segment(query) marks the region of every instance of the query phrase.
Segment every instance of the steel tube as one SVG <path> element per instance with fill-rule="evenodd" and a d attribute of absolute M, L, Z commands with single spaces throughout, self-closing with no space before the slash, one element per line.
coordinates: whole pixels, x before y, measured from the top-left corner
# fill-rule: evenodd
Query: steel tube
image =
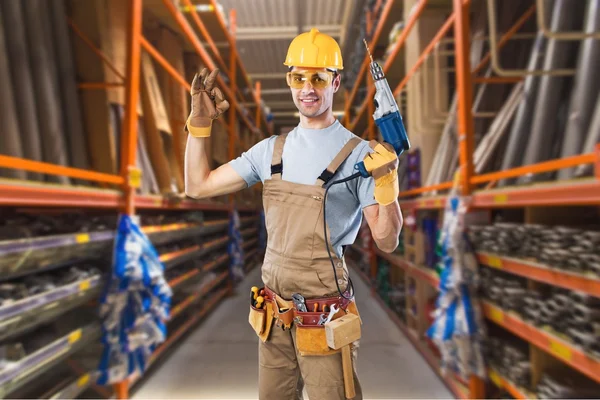
<path fill-rule="evenodd" d="M 592 152 L 595 150 L 598 151 L 598 147 L 600 144 L 600 96 L 598 96 L 594 113 L 590 123 L 585 144 L 583 150 L 585 153 Z M 593 167 L 588 165 L 580 165 L 575 172 L 575 176 L 579 177 L 592 174 L 593 172 Z"/>
<path fill-rule="evenodd" d="M 514 76 L 537 75 L 564 76 L 574 75 L 575 71 L 571 69 L 562 69 L 548 70 L 544 69 L 540 70 L 514 69 L 505 69 L 500 65 L 499 58 L 499 49 L 497 36 L 496 15 L 495 8 L 496 4 L 495 0 L 487 0 L 488 8 L 488 20 L 490 35 L 490 51 L 492 66 L 495 73 L 501 76 Z"/>
<path fill-rule="evenodd" d="M 594 110 L 594 101 L 600 90 L 600 78 L 597 74 L 600 70 L 600 41 L 588 37 L 581 43 L 577 65 L 577 71 L 569 105 L 569 115 L 563 143 L 561 156 L 566 157 L 581 153 L 586 137 L 587 130 Z M 585 25 L 585 31 L 589 33 L 600 29 L 600 6 L 597 1 L 588 1 L 587 18 Z M 569 179 L 573 177 L 574 169 L 562 169 L 558 175 L 558 179 Z"/>
<path fill-rule="evenodd" d="M 562 144 L 562 134 L 556 121 L 556 117 L 559 112 L 563 89 L 567 82 L 566 77 L 545 75 L 540 78 L 540 89 L 537 97 L 531 132 L 523 160 L 523 165 L 528 165 L 554 158 L 553 151 L 553 146 L 556 141 Z M 573 43 L 549 39 L 545 54 L 543 68 L 549 70 L 556 68 L 564 68 L 572 57 Z M 567 29 L 573 26 L 577 15 L 576 10 L 569 0 L 556 0 L 552 17 L 552 29 Z M 526 176 L 519 179 L 519 183 L 526 183 L 535 180 L 546 178 L 545 176 L 532 177 Z"/>
<path fill-rule="evenodd" d="M 593 30 L 586 29 L 586 31 L 575 31 L 561 32 L 552 30 L 547 27 L 545 18 L 544 17 L 544 11 L 545 7 L 544 0 L 536 0 L 536 4 L 539 10 L 537 17 L 538 29 L 548 38 L 560 40 L 579 40 L 591 38 L 600 39 L 600 32 Z M 592 10 L 598 8 L 598 2 L 595 0 L 591 0 L 590 3 Z"/>
<path fill-rule="evenodd" d="M 497 48 L 499 50 L 503 48 L 508 42 L 512 38 L 516 38 L 518 30 L 520 29 L 535 12 L 535 5 L 532 5 L 498 41 Z M 489 62 L 491 58 L 491 51 L 487 51 L 489 52 L 484 56 L 480 62 L 472 71 L 474 75 L 481 71 Z M 492 36 L 490 34 L 490 41 Z"/>

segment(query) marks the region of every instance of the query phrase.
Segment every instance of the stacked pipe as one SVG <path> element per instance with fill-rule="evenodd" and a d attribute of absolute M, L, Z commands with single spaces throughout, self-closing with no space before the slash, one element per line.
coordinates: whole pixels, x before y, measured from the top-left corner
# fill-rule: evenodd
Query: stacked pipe
<path fill-rule="evenodd" d="M 506 311 L 512 311 L 518 314 L 528 323 L 539 328 L 550 327 L 555 331 L 569 338 L 573 344 L 587 354 L 600 359 L 600 298 L 593 297 L 580 292 L 540 284 L 539 290 L 528 289 L 524 279 L 505 274 L 486 268 L 482 270 L 483 288 L 483 296 Z"/>
<path fill-rule="evenodd" d="M 504 256 L 529 259 L 533 259 L 550 267 L 572 272 L 595 275 L 600 277 L 600 231 L 588 229 L 579 229 L 562 226 L 548 226 L 533 224 L 499 223 L 489 226 L 469 226 L 469 238 L 477 251 L 489 252 Z"/>
<path fill-rule="evenodd" d="M 32 0 L 24 0 L 16 2 L 7 1 L 1 2 L 0 23 L 0 59 L 4 60 L 0 66 L 0 81 L 3 87 L 3 107 L 0 111 L 4 129 L 2 138 L 6 140 L 6 146 L 0 146 L 4 155 L 85 169 L 89 168 L 89 163 L 76 84 L 76 77 L 63 1 L 48 2 Z M 23 179 L 42 180 L 40 174 L 9 170 L 2 175 Z M 69 184 L 70 178 L 51 176 L 48 181 Z"/>
<path fill-rule="evenodd" d="M 540 29 L 534 41 L 524 40 L 509 40 L 500 54 L 502 68 L 509 70 L 524 68 L 524 81 L 514 84 L 492 85 L 482 84 L 475 86 L 473 112 L 486 111 L 498 111 L 493 119 L 474 117 L 474 142 L 476 147 L 474 157 L 475 173 L 479 174 L 493 171 L 504 170 L 569 156 L 593 152 L 596 144 L 600 142 L 600 77 L 594 71 L 600 70 L 600 41 L 595 38 L 588 38 L 581 41 L 547 37 Z M 600 28 L 600 11 L 595 0 L 576 2 L 565 0 L 545 0 L 543 20 L 548 21 L 550 31 L 558 32 L 582 30 L 586 33 L 598 32 Z M 424 183 L 428 186 L 451 181 L 458 167 L 458 150 L 454 104 L 450 109 L 431 170 Z M 588 176 L 593 174 L 593 165 L 587 164 L 574 168 L 564 169 L 556 173 L 530 174 L 517 179 L 503 179 L 498 182 L 499 187 L 516 183 L 523 184 L 535 181 Z M 505 8 L 507 2 L 496 2 L 498 26 L 495 30 L 502 32 L 516 22 L 516 15 L 508 10 L 525 4 Z M 473 40 L 471 50 L 472 67 L 481 60 L 477 41 Z M 533 18 L 519 32 L 526 32 L 537 27 Z M 486 77 L 491 75 L 492 70 L 490 66 L 482 75 Z M 473 30 L 477 28 L 475 20 Z"/>
<path fill-rule="evenodd" d="M 579 379 L 572 375 L 565 374 L 564 371 L 556 370 L 551 370 L 544 373 L 537 386 L 536 391 L 537 397 L 541 399 L 565 399 L 569 398 L 573 399 L 577 398 L 582 399 L 593 398 L 597 398 L 600 391 L 600 387 L 596 384 L 583 379 Z"/>
<path fill-rule="evenodd" d="M 512 343 L 500 338 L 491 336 L 486 344 L 486 349 L 488 349 L 488 357 L 490 365 L 496 369 L 498 373 L 512 382 L 521 387 L 529 388 L 531 377 L 531 364 L 526 346 L 517 346 L 516 343 Z"/>

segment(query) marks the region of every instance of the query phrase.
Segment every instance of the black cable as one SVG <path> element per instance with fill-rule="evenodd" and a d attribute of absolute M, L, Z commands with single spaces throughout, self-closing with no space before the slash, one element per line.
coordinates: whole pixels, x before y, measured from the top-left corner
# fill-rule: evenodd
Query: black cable
<path fill-rule="evenodd" d="M 346 297 L 342 292 L 339 285 L 335 265 L 329 247 L 327 236 L 326 211 L 326 205 L 327 195 L 330 188 L 334 185 L 344 183 L 359 177 L 361 176 L 360 171 L 346 178 L 336 181 L 332 182 L 330 186 L 326 189 L 323 201 L 323 218 L 324 236 L 326 244 L 326 248 L 330 259 L 334 274 L 337 289 L 341 297 L 347 300 L 351 300 L 354 296 L 354 289 L 352 281 L 349 275 L 348 278 L 348 285 L 346 288 L 346 292 L 349 288 L 351 289 L 350 293 L 351 293 L 350 297 Z"/>

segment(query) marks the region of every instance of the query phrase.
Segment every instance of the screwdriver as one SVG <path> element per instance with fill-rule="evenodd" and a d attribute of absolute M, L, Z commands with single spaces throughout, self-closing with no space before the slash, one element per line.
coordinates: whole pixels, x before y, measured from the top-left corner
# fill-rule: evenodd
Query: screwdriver
<path fill-rule="evenodd" d="M 257 299 L 258 291 L 258 287 L 254 286 L 251 289 L 251 303 L 253 307 L 255 304 L 255 300 Z"/>
<path fill-rule="evenodd" d="M 255 307 L 260 309 L 261 308 L 264 301 L 264 297 L 260 296 L 258 296 L 256 300 L 256 304 Z"/>

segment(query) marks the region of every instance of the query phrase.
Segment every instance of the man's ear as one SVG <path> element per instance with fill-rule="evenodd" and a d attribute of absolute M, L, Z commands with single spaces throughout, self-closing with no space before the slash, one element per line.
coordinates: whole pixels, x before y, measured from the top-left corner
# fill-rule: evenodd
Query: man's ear
<path fill-rule="evenodd" d="M 334 93 L 336 93 L 339 89 L 341 85 L 341 75 L 339 74 L 337 74 L 332 83 Z"/>

